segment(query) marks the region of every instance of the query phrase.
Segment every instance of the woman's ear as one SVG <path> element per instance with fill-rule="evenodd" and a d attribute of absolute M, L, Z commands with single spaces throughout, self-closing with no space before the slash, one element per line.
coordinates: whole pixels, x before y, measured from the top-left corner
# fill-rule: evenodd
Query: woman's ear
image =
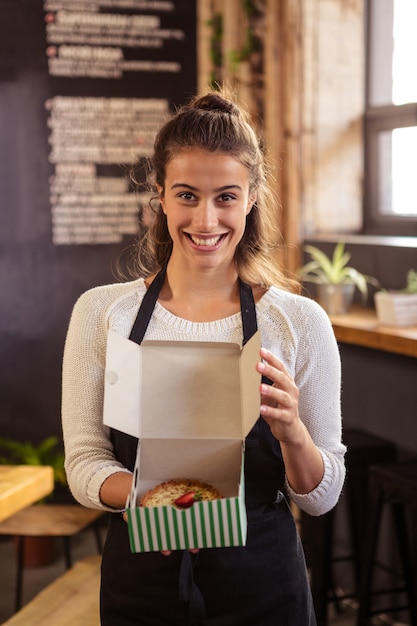
<path fill-rule="evenodd" d="M 159 199 L 163 211 L 165 214 L 164 197 L 164 192 L 163 187 L 156 183 L 156 188 L 158 193 Z"/>
<path fill-rule="evenodd" d="M 248 202 L 246 214 L 247 215 L 249 214 L 253 206 L 256 202 L 257 198 L 257 194 L 255 192 L 251 194 L 248 200 Z"/>

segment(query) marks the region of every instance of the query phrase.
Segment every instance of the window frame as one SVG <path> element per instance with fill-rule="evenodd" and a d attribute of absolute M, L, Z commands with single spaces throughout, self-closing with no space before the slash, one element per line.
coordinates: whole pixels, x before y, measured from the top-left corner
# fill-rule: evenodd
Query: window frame
<path fill-rule="evenodd" d="M 417 126 L 417 103 L 398 105 L 393 104 L 380 106 L 370 104 L 370 95 L 369 91 L 371 66 L 370 60 L 372 43 L 371 36 L 372 31 L 371 24 L 371 10 L 372 0 L 367 0 L 366 21 L 365 27 L 366 33 L 366 76 L 364 126 L 364 186 L 363 229 L 366 234 L 402 236 L 417 236 L 417 216 L 386 215 L 379 211 L 379 185 L 381 173 L 379 169 L 378 144 L 380 132 L 410 126 Z"/>

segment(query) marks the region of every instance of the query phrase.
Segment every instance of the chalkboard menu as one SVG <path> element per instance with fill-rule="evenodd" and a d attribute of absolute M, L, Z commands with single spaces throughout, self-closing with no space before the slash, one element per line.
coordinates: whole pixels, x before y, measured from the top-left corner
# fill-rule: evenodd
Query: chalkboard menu
<path fill-rule="evenodd" d="M 174 108 L 196 93 L 196 0 L 0 0 L 0 290 L 0 436 L 39 440 L 50 434 L 60 434 L 61 361 L 64 341 L 72 306 L 80 293 L 93 286 L 119 280 L 115 268 L 129 255 L 137 232 L 138 212 L 147 202 L 147 196 L 132 192 L 128 175 L 131 164 L 150 153 L 156 128 Z"/>

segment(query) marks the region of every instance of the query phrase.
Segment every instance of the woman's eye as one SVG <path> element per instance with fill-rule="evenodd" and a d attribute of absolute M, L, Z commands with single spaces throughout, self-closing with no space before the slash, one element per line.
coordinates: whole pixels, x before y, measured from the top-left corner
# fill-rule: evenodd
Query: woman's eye
<path fill-rule="evenodd" d="M 226 202 L 230 201 L 235 200 L 235 196 L 229 193 L 225 193 L 220 196 L 220 201 L 225 202 Z"/>
<path fill-rule="evenodd" d="M 195 195 L 190 192 L 187 192 L 185 191 L 178 194 L 178 197 L 183 199 L 186 200 L 193 200 Z"/>

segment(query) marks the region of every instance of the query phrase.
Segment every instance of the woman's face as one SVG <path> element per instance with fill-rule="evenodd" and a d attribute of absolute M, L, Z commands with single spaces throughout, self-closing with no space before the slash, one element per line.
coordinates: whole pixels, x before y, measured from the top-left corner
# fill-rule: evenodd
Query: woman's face
<path fill-rule="evenodd" d="M 167 218 L 168 229 L 173 241 L 172 258 L 204 268 L 227 268 L 233 261 L 236 247 L 243 235 L 247 216 L 256 198 L 254 194 L 250 194 L 247 168 L 234 158 L 225 153 L 213 153 L 194 148 L 181 153 L 170 161 L 166 169 L 165 190 L 160 199 L 163 210 Z"/>

